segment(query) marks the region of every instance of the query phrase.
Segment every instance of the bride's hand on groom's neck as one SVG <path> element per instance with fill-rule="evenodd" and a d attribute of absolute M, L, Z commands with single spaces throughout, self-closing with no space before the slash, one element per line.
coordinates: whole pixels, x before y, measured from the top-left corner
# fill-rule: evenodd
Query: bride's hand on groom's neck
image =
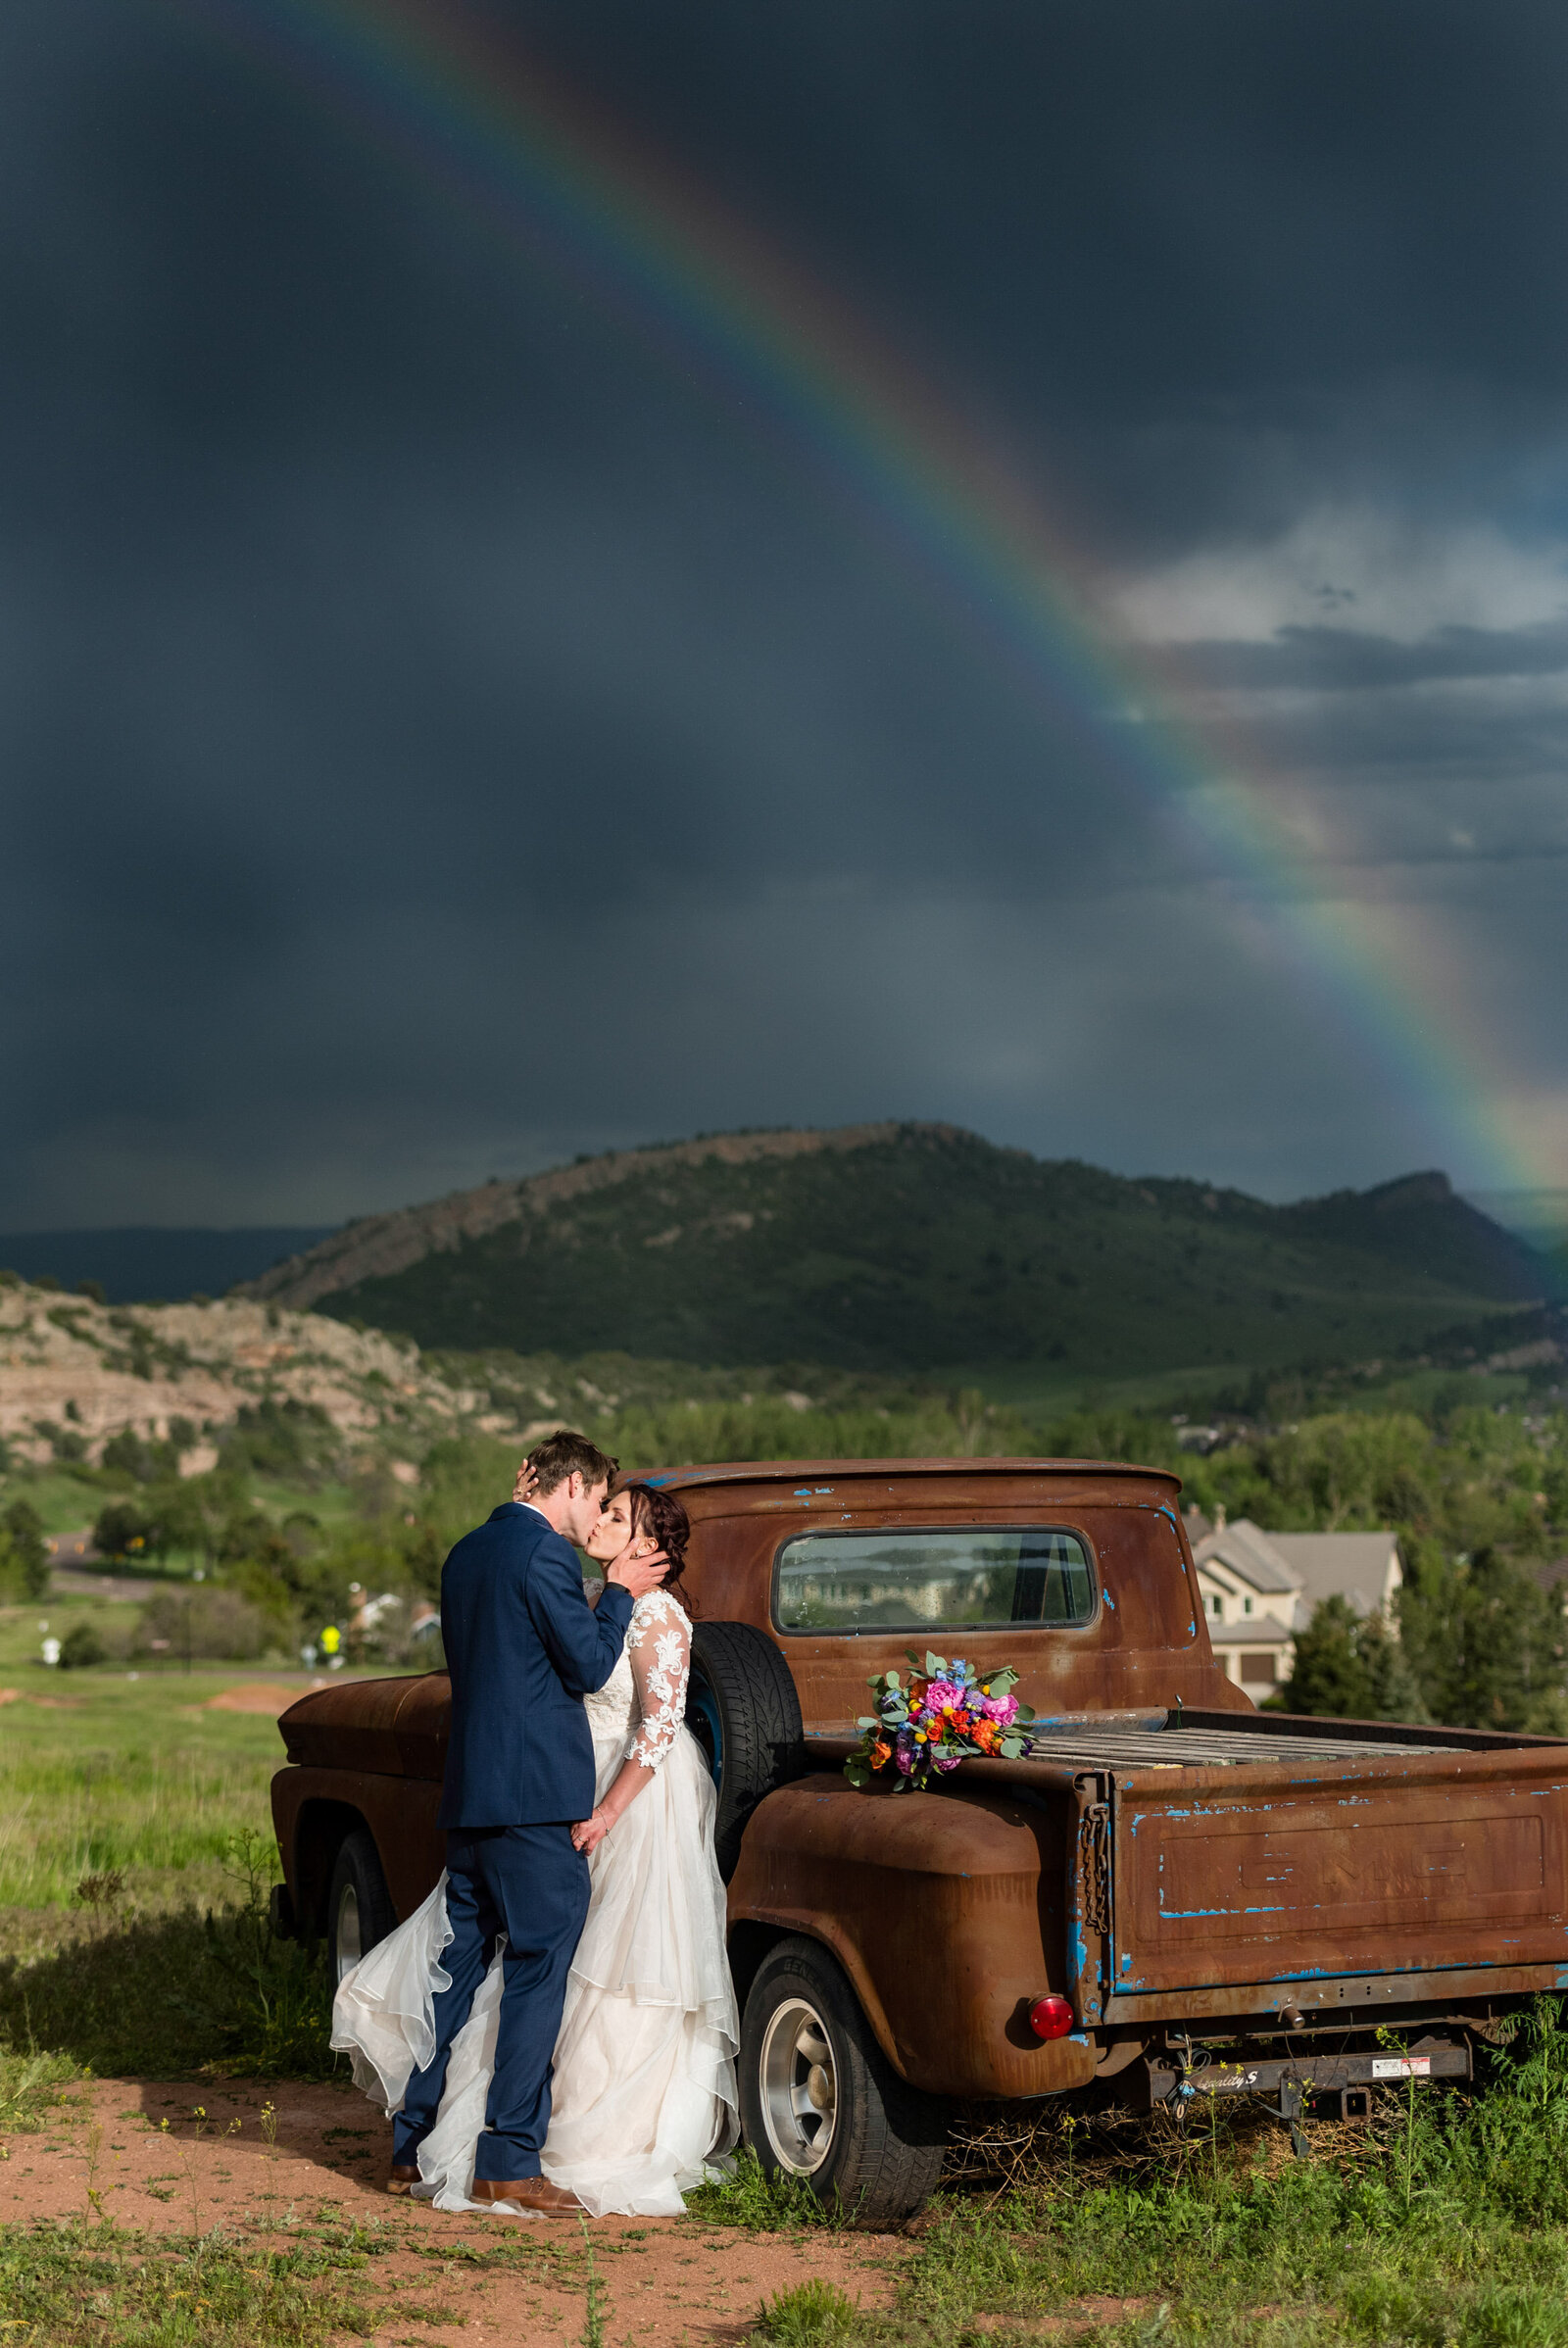
<path fill-rule="evenodd" d="M 606 1582 L 623 1587 L 636 1599 L 661 1586 L 668 1570 L 670 1560 L 663 1550 L 656 1548 L 645 1554 L 633 1555 L 633 1544 L 629 1544 L 606 1569 Z"/>

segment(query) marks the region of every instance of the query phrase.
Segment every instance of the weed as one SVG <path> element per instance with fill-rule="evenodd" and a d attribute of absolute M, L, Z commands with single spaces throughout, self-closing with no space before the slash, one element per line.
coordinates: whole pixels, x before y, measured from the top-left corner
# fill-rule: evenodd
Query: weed
<path fill-rule="evenodd" d="M 579 2216 L 579 2225 L 582 2234 L 586 2272 L 585 2288 L 586 2311 L 584 2328 L 581 2336 L 582 2348 L 606 2348 L 605 2317 L 606 2313 L 606 2288 L 598 2271 L 593 2245 L 585 2218 Z"/>
<path fill-rule="evenodd" d="M 63 2088 L 82 2076 L 78 2067 L 68 2055 L 40 2052 L 34 2045 L 24 2052 L 0 2050 L 0 2133 L 33 2132 L 44 2125 L 45 2115 L 60 2106 Z"/>
<path fill-rule="evenodd" d="M 841 2228 L 851 2223 L 850 2215 L 836 2203 L 820 2201 L 802 2178 L 764 2172 L 753 2151 L 744 2147 L 735 2157 L 731 2172 L 719 2180 L 699 2186 L 686 2196 L 688 2213 L 709 2223 L 760 2232 L 787 2232 Z"/>
<path fill-rule="evenodd" d="M 853 2339 L 859 2327 L 859 2307 L 836 2286 L 817 2276 L 776 2296 L 761 2305 L 753 2337 L 768 2344 L 768 2348 L 839 2348 Z"/>
<path fill-rule="evenodd" d="M 111 1870 L 84 1874 L 78 1881 L 72 1895 L 73 1902 L 88 1909 L 95 1926 L 114 1915 L 116 1904 L 124 1893 L 125 1882 L 123 1870 Z"/>

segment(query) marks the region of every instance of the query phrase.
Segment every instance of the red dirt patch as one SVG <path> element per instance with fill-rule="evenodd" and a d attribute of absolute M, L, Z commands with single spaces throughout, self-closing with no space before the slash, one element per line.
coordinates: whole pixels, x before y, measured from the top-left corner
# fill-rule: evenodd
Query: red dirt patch
<path fill-rule="evenodd" d="M 193 2225 L 263 2242 L 322 2221 L 384 2226 L 388 2254 L 373 2259 L 364 2281 L 385 2308 L 368 2337 L 374 2348 L 476 2348 L 484 2342 L 568 2348 L 583 2336 L 586 2311 L 580 2226 L 571 2220 L 451 2217 L 382 2191 L 392 2131 L 376 2110 L 346 2085 L 96 2081 L 75 2091 L 38 2135 L 10 2135 L 0 2173 L 0 2223 L 90 2216 L 89 2187 L 106 2217 L 121 2226 L 189 2240 Z M 863 2234 L 757 2235 L 689 2219 L 588 2221 L 588 2234 L 606 2295 L 606 2335 L 646 2348 L 725 2348 L 746 2338 L 761 2301 L 820 2274 L 873 2310 L 890 2304 L 897 2267 L 912 2246 L 899 2237 Z M 472 2258 L 500 2244 L 522 2252 L 511 2268 L 489 2272 Z M 267 2143 L 261 2116 L 270 2099 L 275 2106 L 275 2145 Z M 524 2239 L 538 2242 L 541 2257 L 530 2258 Z"/>
<path fill-rule="evenodd" d="M 251 1714 L 264 1714 L 275 1718 L 300 1699 L 303 1689 L 267 1683 L 253 1683 L 226 1689 L 207 1699 L 200 1709 Z"/>

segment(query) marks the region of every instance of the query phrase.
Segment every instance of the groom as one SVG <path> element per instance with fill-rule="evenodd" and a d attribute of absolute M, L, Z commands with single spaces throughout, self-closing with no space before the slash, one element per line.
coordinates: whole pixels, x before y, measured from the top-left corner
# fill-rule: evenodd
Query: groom
<path fill-rule="evenodd" d="M 588 1860 L 571 1845 L 571 1825 L 591 1816 L 596 1789 L 592 1738 L 580 1698 L 605 1685 L 618 1660 L 634 1600 L 661 1583 L 668 1563 L 662 1552 L 612 1565 L 596 1610 L 588 1605 L 573 1542 L 585 1542 L 602 1510 L 616 1463 L 580 1435 L 562 1429 L 528 1455 L 538 1486 L 532 1503 L 507 1502 L 454 1547 L 443 1569 L 441 1626 L 452 1685 L 451 1728 L 439 1823 L 447 1832 L 447 1908 L 453 1938 L 440 1959 L 452 1984 L 434 1997 L 435 2048 L 429 2063 L 412 2077 L 395 2123 L 390 2191 L 406 2192 L 419 2180 L 418 2147 L 436 2121 L 453 2040 L 465 2023 L 501 1932 L 506 1935 L 498 2038 L 483 2133 L 477 2139 L 473 2201 L 566 2212 L 579 2204 L 541 2177 L 540 2157 L 551 2111 L 552 2060 L 569 1971 L 589 1904 Z"/>

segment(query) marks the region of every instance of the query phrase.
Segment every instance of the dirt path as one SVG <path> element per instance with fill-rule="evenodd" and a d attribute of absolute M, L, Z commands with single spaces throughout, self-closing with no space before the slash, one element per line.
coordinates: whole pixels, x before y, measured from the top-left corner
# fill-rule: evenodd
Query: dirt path
<path fill-rule="evenodd" d="M 377 2348 L 493 2343 L 570 2348 L 584 2334 L 587 2275 L 582 2232 L 573 2221 L 455 2218 L 383 2193 L 391 2128 L 365 2099 L 346 2086 L 247 2082 L 213 2087 L 108 2079 L 75 2089 L 42 2134 L 9 2136 L 0 2165 L 0 2221 L 90 2217 L 94 2203 L 120 2226 L 184 2237 L 219 2226 L 261 2244 L 302 2227 L 352 2223 L 379 2229 L 388 2251 L 372 2261 L 368 2283 L 387 2311 L 370 2335 Z M 819 2274 L 870 2306 L 886 2306 L 909 2242 L 893 2236 L 754 2234 L 691 2220 L 590 2220 L 587 2233 L 605 2295 L 606 2338 L 612 2348 L 716 2348 L 745 2340 L 760 2301 Z M 501 2271 L 473 2264 L 473 2256 L 502 2250 Z M 267 2139 L 264 2106 L 275 2106 L 275 2143 Z"/>

